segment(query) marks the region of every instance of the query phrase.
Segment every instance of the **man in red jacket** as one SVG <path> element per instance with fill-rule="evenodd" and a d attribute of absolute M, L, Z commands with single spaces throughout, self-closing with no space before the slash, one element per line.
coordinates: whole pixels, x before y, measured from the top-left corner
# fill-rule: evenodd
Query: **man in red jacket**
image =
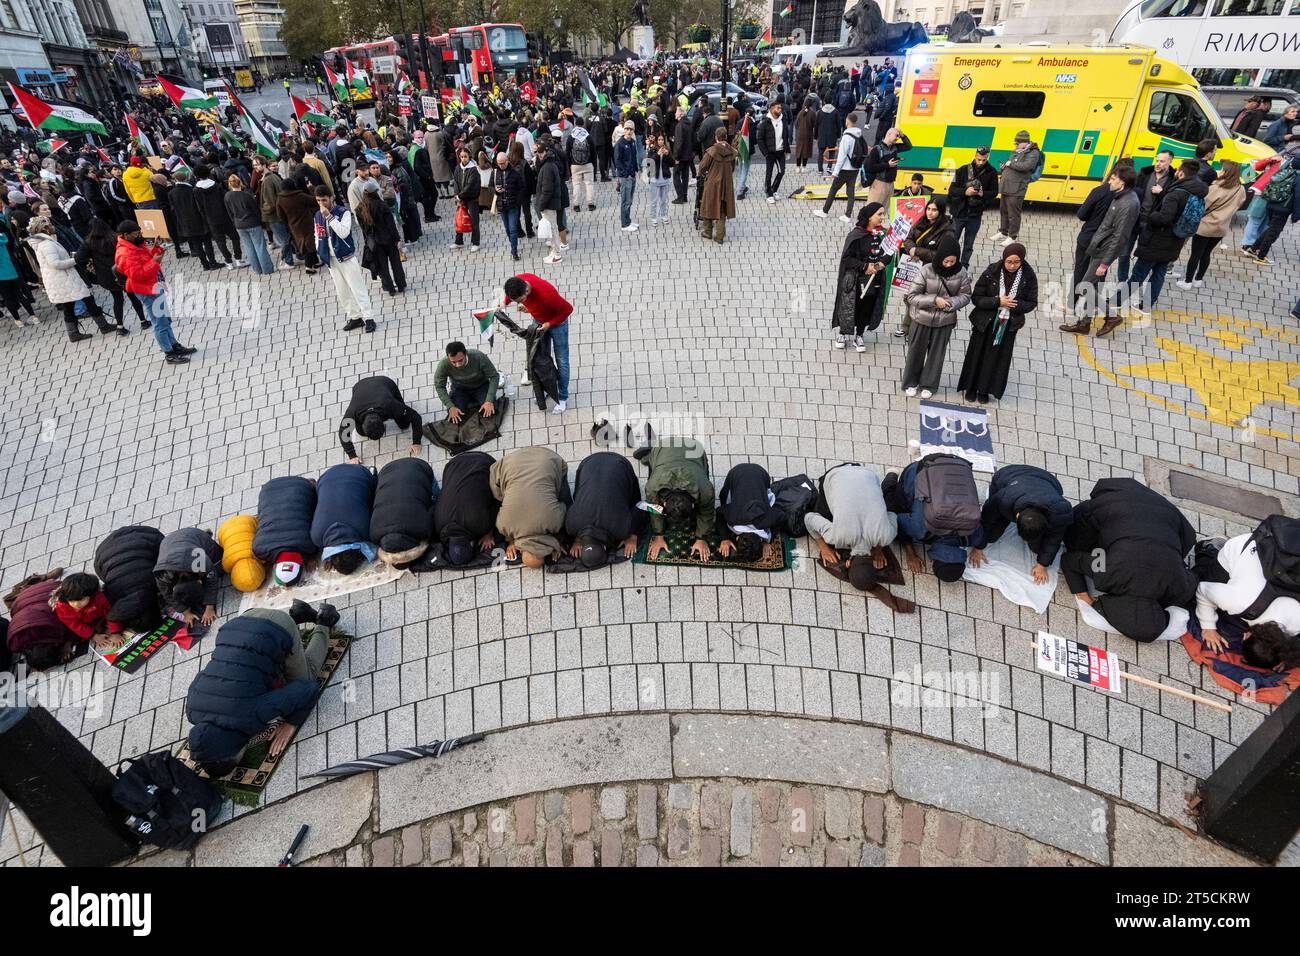
<path fill-rule="evenodd" d="M 549 331 L 553 354 L 558 373 L 558 401 L 553 410 L 554 415 L 566 411 L 570 368 L 568 343 L 569 333 L 568 320 L 573 310 L 572 304 L 562 297 L 551 283 L 534 274 L 524 273 L 505 280 L 502 306 L 515 302 L 540 325 L 546 326 Z"/>
<path fill-rule="evenodd" d="M 126 279 L 125 290 L 134 293 L 142 301 L 147 317 L 151 322 L 156 341 L 164 353 L 166 364 L 185 364 L 196 350 L 179 344 L 173 335 L 170 312 L 163 288 L 161 260 L 165 252 L 161 246 L 148 243 L 143 239 L 139 223 L 124 219 L 117 228 L 118 238 L 114 266 Z"/>

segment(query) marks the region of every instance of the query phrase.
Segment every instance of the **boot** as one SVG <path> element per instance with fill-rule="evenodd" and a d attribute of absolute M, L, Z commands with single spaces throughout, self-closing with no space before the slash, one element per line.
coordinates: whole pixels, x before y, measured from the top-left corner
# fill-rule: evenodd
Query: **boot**
<path fill-rule="evenodd" d="M 1068 332 L 1080 335 L 1086 335 L 1091 329 L 1092 322 L 1091 319 L 1081 319 L 1080 321 L 1070 324 L 1063 324 L 1059 326 L 1060 331 Z"/>
<path fill-rule="evenodd" d="M 1096 332 L 1096 337 L 1104 337 L 1108 335 L 1120 326 L 1124 322 L 1120 317 L 1107 317 L 1102 325 Z"/>
<path fill-rule="evenodd" d="M 86 334 L 81 331 L 78 323 L 74 322 L 65 322 L 65 327 L 67 332 L 68 340 L 73 343 L 87 340 L 93 337 L 88 334 Z"/>
<path fill-rule="evenodd" d="M 726 234 L 726 218 L 720 218 L 716 223 L 714 239 L 718 244 L 722 244 L 724 242 Z"/>
<path fill-rule="evenodd" d="M 700 234 L 702 238 L 709 239 L 713 239 L 713 220 L 705 219 L 700 219 Z"/>

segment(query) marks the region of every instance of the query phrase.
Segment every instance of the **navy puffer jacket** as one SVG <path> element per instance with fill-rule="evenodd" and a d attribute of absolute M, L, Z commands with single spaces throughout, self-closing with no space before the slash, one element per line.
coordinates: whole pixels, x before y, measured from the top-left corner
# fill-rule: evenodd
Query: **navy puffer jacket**
<path fill-rule="evenodd" d="M 304 558 L 315 556 L 319 550 L 313 543 L 311 532 L 312 521 L 317 501 L 315 482 L 301 476 L 287 476 L 273 479 L 264 484 L 259 494 L 257 530 L 253 542 L 254 556 L 265 562 L 273 561 L 280 552 L 290 551 L 302 554 Z"/>
<path fill-rule="evenodd" d="M 161 621 L 154 570 L 164 536 L 158 529 L 149 526 L 133 525 L 117 529 L 102 540 L 96 550 L 93 565 L 95 573 L 102 580 L 102 589 L 111 606 L 109 618 L 135 629 L 147 629 L 158 625 Z"/>
<path fill-rule="evenodd" d="M 1022 510 L 1031 506 L 1041 509 L 1047 517 L 1047 528 L 1037 548 L 1036 559 L 1044 567 L 1049 567 L 1059 551 L 1066 533 L 1073 519 L 1073 507 L 1064 497 L 1061 483 L 1055 476 L 1043 469 L 1029 465 L 1010 465 L 997 469 L 991 481 L 988 497 L 982 511 L 981 521 L 989 544 L 997 541 Z"/>
<path fill-rule="evenodd" d="M 296 726 L 302 726 L 319 696 L 319 683 L 313 679 L 300 679 L 275 687 L 284 670 L 284 663 L 292 648 L 292 642 L 300 640 L 296 631 L 267 618 L 241 616 L 224 623 L 218 632 L 212 657 L 191 683 L 186 700 L 186 716 L 194 726 L 188 737 L 192 755 L 201 762 L 230 760 L 254 734 L 261 732 L 276 717 Z"/>
<path fill-rule="evenodd" d="M 216 606 L 219 595 L 222 566 L 223 549 L 206 530 L 191 527 L 177 530 L 166 535 L 161 543 L 157 560 L 154 567 L 154 574 L 160 596 L 165 603 L 170 600 L 172 591 L 180 574 L 185 573 L 201 575 L 204 581 L 204 604 Z"/>
<path fill-rule="evenodd" d="M 369 467 L 359 464 L 344 463 L 328 468 L 319 478 L 316 489 L 317 499 L 310 529 L 312 541 L 317 550 L 369 540 L 369 529 L 376 482 L 375 474 Z"/>
<path fill-rule="evenodd" d="M 384 466 L 379 473 L 370 520 L 369 540 L 376 543 L 383 554 L 399 554 L 430 543 L 433 533 L 433 516 L 439 489 L 431 467 L 423 458 L 398 458 Z"/>

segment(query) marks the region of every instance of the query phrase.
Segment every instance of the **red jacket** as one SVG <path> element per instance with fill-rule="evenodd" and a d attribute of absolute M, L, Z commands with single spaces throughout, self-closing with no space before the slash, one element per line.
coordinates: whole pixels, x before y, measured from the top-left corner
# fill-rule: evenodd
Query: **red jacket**
<path fill-rule="evenodd" d="M 541 325 L 556 326 L 565 322 L 573 310 L 573 306 L 558 293 L 554 286 L 537 275 L 524 273 L 516 276 L 528 284 L 530 291 L 525 301 L 520 303 L 520 308 L 529 313 Z M 512 301 L 506 296 L 506 303 Z"/>
<path fill-rule="evenodd" d="M 111 606 L 101 590 L 96 593 L 87 606 L 78 610 L 65 601 L 58 601 L 55 605 L 55 612 L 58 618 L 66 628 L 84 640 L 88 640 L 97 632 L 111 632 L 120 630 L 122 625 L 106 621 Z"/>
<path fill-rule="evenodd" d="M 119 236 L 117 243 L 114 265 L 116 269 L 126 277 L 125 287 L 126 291 L 138 294 L 153 295 L 157 293 L 157 288 L 161 273 L 161 259 L 164 253 L 163 248 L 150 245 L 136 245 Z"/>

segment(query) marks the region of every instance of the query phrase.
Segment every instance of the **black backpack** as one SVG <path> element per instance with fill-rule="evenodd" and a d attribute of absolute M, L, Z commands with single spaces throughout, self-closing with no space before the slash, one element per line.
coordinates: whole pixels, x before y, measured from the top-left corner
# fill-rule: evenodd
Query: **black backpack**
<path fill-rule="evenodd" d="M 1259 597 L 1241 615 L 1248 620 L 1261 615 L 1273 601 L 1280 597 L 1291 596 L 1300 599 L 1300 520 L 1280 515 L 1273 515 L 1263 520 L 1252 535 L 1251 541 L 1256 547 L 1266 583 Z"/>
<path fill-rule="evenodd" d="M 914 488 L 915 498 L 924 502 L 924 518 L 927 530 L 936 535 L 958 534 L 964 536 L 971 534 L 980 526 L 981 507 L 970 461 L 944 452 L 925 456 L 919 463 Z"/>
<path fill-rule="evenodd" d="M 165 750 L 122 762 L 130 765 L 119 774 L 112 790 L 113 799 L 128 815 L 126 823 L 142 842 L 172 849 L 190 849 L 203 836 L 220 811 L 223 797 L 220 791 Z"/>
<path fill-rule="evenodd" d="M 809 477 L 803 474 L 779 480 L 771 485 L 771 490 L 775 497 L 774 506 L 782 513 L 783 518 L 778 530 L 792 537 L 800 537 L 806 533 L 804 518 L 813 509 L 818 497 L 818 490 Z"/>
<path fill-rule="evenodd" d="M 589 135 L 580 140 L 575 138 L 572 144 L 572 165 L 584 165 L 590 163 L 590 144 L 591 136 Z"/>
<path fill-rule="evenodd" d="M 850 167 L 854 169 L 860 169 L 865 161 L 867 156 L 867 147 L 865 143 L 865 132 L 859 131 L 857 135 L 852 137 L 853 141 L 852 152 L 848 162 Z"/>

